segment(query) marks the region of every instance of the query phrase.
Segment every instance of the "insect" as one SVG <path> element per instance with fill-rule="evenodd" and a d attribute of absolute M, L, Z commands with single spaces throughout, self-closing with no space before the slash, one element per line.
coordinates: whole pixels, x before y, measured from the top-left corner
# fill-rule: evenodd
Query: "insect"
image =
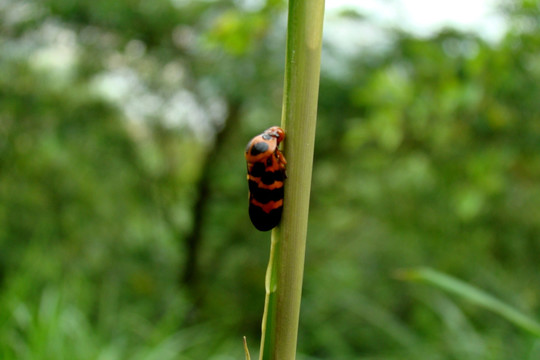
<path fill-rule="evenodd" d="M 284 190 L 284 181 L 286 177 L 285 169 L 286 159 L 278 148 L 280 142 L 284 140 L 285 136 L 284 130 L 280 127 L 274 126 L 266 130 L 249 141 L 246 148 L 245 155 L 247 162 L 247 177 L 249 188 L 249 214 L 251 221 L 256 228 L 261 231 L 267 231 L 278 225 L 281 219 L 283 206 Z"/>

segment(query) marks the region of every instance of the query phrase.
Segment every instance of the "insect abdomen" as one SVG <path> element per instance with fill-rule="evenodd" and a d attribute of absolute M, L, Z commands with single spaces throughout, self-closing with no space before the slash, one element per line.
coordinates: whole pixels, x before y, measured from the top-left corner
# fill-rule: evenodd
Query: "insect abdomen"
<path fill-rule="evenodd" d="M 267 231 L 278 225 L 280 221 L 282 213 L 284 192 L 283 183 L 285 176 L 284 171 L 280 169 L 272 171 L 266 169 L 261 171 L 254 171 L 248 175 L 248 179 L 250 195 L 249 204 L 249 216 L 254 226 L 261 231 Z M 253 169 L 255 170 L 260 163 L 255 163 Z"/>

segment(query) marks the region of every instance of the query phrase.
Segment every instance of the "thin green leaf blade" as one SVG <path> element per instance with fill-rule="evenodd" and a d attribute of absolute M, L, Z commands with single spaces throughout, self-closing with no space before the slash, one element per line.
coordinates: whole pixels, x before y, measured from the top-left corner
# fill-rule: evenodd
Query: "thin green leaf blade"
<path fill-rule="evenodd" d="M 484 291 L 465 282 L 430 268 L 418 268 L 412 269 L 400 270 L 397 275 L 398 278 L 411 281 L 420 281 L 432 285 L 461 297 L 473 303 L 497 314 L 519 327 L 540 338 L 540 323 L 511 306 L 494 297 L 494 296 Z"/>

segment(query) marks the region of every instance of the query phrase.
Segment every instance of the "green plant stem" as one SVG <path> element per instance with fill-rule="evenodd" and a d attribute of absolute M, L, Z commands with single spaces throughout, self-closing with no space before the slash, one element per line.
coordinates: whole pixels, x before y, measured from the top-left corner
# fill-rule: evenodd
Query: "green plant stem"
<path fill-rule="evenodd" d="M 247 344 L 247 340 L 245 336 L 243 337 L 243 341 L 245 356 L 245 360 L 251 360 L 250 354 L 249 351 Z"/>
<path fill-rule="evenodd" d="M 263 323 L 260 360 L 276 359 L 283 360 L 295 359 L 300 308 L 311 183 L 318 97 L 324 9 L 324 0 L 290 0 L 289 5 L 282 125 L 286 133 L 283 150 L 288 163 L 287 168 L 283 214 L 280 226 L 273 230 L 270 260 L 267 272 L 265 311 L 263 317 Z"/>

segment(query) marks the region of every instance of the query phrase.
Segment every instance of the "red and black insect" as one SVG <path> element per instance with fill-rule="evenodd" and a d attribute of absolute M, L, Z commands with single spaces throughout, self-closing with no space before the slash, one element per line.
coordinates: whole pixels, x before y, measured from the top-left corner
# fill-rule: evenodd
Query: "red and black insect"
<path fill-rule="evenodd" d="M 281 219 L 283 206 L 284 190 L 284 181 L 286 177 L 285 168 L 286 161 L 283 155 L 278 148 L 280 142 L 284 140 L 285 136 L 284 130 L 279 127 L 275 126 L 266 130 L 261 134 L 251 139 L 247 145 L 245 155 L 247 162 L 247 176 L 249 188 L 249 216 L 254 226 L 261 231 L 267 231 L 278 225 Z"/>

